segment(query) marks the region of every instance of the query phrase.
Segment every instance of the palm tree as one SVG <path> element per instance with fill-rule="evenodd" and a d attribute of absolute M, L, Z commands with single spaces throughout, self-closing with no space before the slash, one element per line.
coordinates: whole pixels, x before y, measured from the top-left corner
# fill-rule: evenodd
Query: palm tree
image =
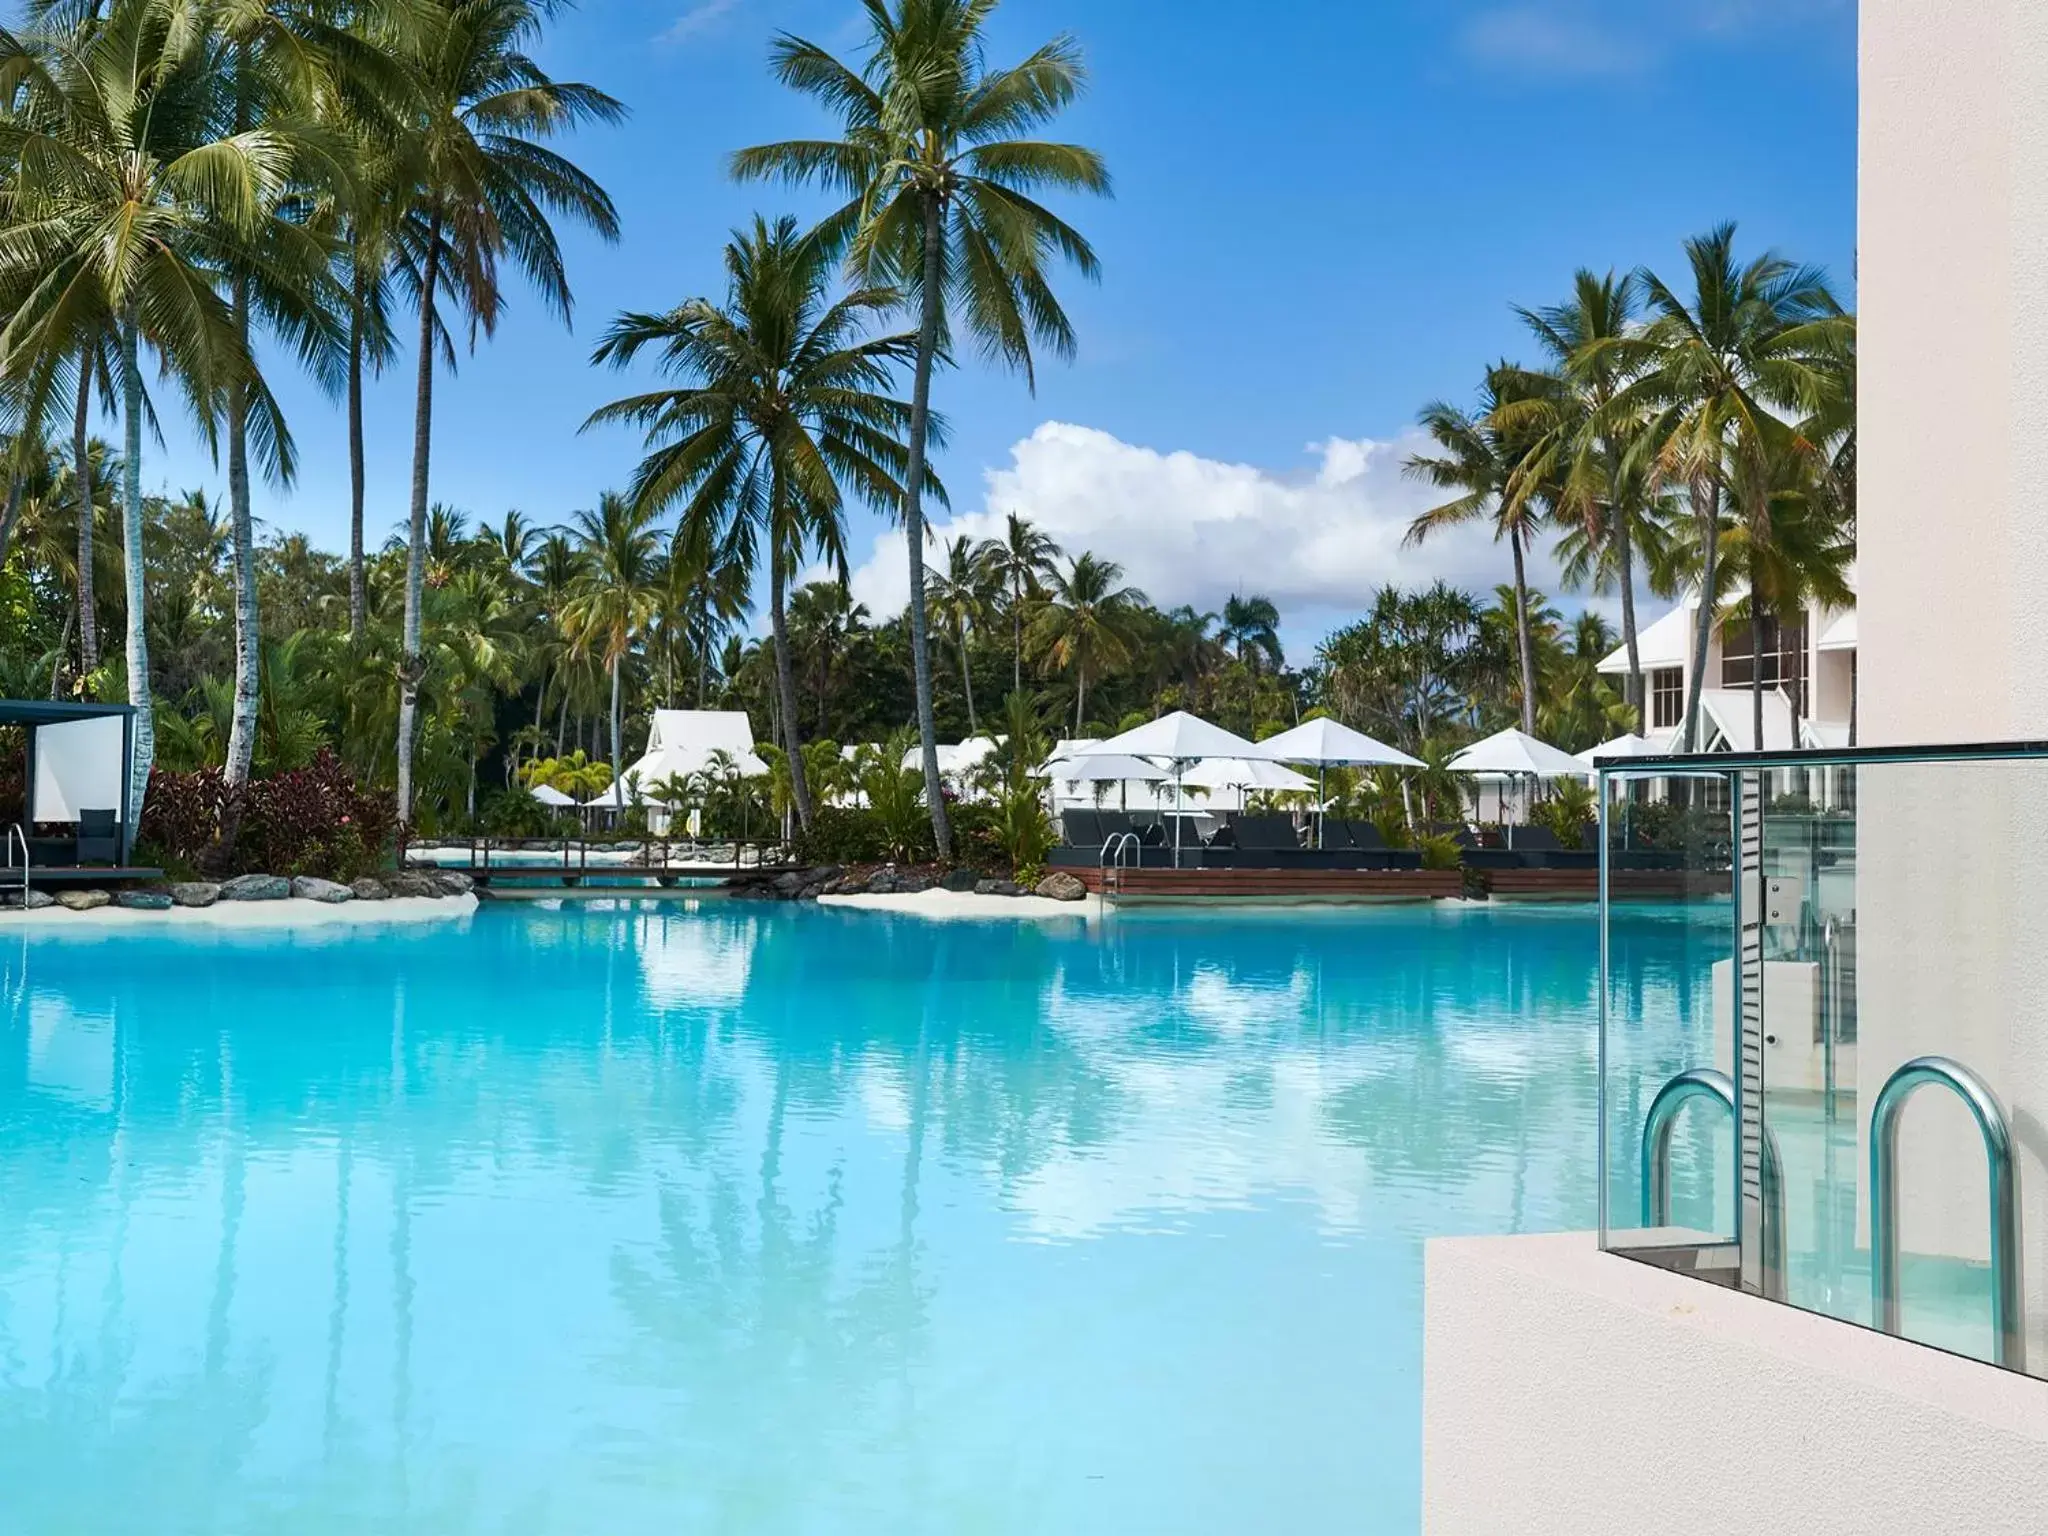
<path fill-rule="evenodd" d="M 1085 726 L 1087 683 L 1104 669 L 1124 665 L 1129 659 L 1135 619 L 1141 606 L 1149 600 L 1135 587 L 1121 586 L 1124 572 L 1119 564 L 1084 552 L 1075 557 L 1067 573 L 1053 572 L 1046 598 L 1035 615 L 1028 635 L 1035 654 L 1056 668 L 1073 670 L 1076 685 L 1075 732 L 1078 737 Z"/>
<path fill-rule="evenodd" d="M 946 567 L 928 569 L 929 600 L 940 620 L 951 632 L 959 660 L 970 736 L 980 734 L 974 701 L 968 639 L 988 612 L 991 582 L 988 568 L 970 537 L 962 535 L 945 541 Z"/>
<path fill-rule="evenodd" d="M 1277 671 L 1283 663 L 1283 654 L 1278 634 L 1280 616 L 1276 606 L 1268 599 L 1261 596 L 1246 598 L 1234 595 L 1226 601 L 1221 617 L 1220 640 L 1234 648 L 1239 665 L 1255 666 L 1261 659 Z"/>
<path fill-rule="evenodd" d="M 658 351 L 662 371 L 684 383 L 612 402 L 586 422 L 623 421 L 644 426 L 648 451 L 634 475 L 635 505 L 658 511 L 682 500 L 681 534 L 716 552 L 716 561 L 756 572 L 765 538 L 781 727 L 800 822 L 812 825 L 790 661 L 785 600 L 788 583 L 812 548 L 845 579 L 845 486 L 877 509 L 899 505 L 909 454 L 901 441 L 913 408 L 887 392 L 896 365 L 914 352 L 912 336 L 867 334 L 867 327 L 896 303 L 889 289 L 863 288 L 826 303 L 833 265 L 830 250 L 785 216 L 771 226 L 758 215 L 749 231 L 737 231 L 725 250 L 729 285 L 725 305 L 694 298 L 666 314 L 624 313 L 616 319 L 594 357 L 624 367 L 648 347 Z"/>
<path fill-rule="evenodd" d="M 659 510 L 609 492 L 601 495 L 598 509 L 573 512 L 571 522 L 583 546 L 585 559 L 581 578 L 572 590 L 561 616 L 564 635 L 579 652 L 600 654 L 610 679 L 610 759 L 616 773 L 623 766 L 623 668 L 635 640 L 653 619 L 662 598 L 665 578 L 655 523 Z"/>
<path fill-rule="evenodd" d="M 546 0 L 434 0 L 434 25 L 415 40 L 414 67 L 421 109 L 408 131 L 407 158 L 418 174 L 403 204 L 421 231 L 401 247 L 402 276 L 413 291 L 419 317 L 410 525 L 397 732 L 397 797 L 400 826 L 410 826 L 415 712 L 426 663 L 422 654 L 423 546 L 429 501 L 433 381 L 437 352 L 453 368 L 451 330 L 439 312 L 445 289 L 475 333 L 491 333 L 504 302 L 498 267 L 506 258 L 523 271 L 549 307 L 567 320 L 573 301 L 551 215 L 583 223 L 609 241 L 617 239 L 618 221 L 611 199 L 593 179 L 542 143 L 588 121 L 615 122 L 624 115 L 620 103 L 589 85 L 553 81 L 527 53 L 553 7 Z"/>
<path fill-rule="evenodd" d="M 1409 476 L 1461 494 L 1415 518 L 1406 536 L 1406 543 L 1420 544 L 1435 531 L 1465 522 L 1488 518 L 1493 524 L 1496 539 L 1506 539 L 1512 550 L 1516 637 L 1521 679 L 1521 729 L 1533 735 L 1537 697 L 1537 677 L 1531 632 L 1525 552 L 1541 521 L 1541 512 L 1533 496 L 1512 494 L 1513 479 L 1522 455 L 1495 424 L 1510 371 L 1504 363 L 1489 371 L 1476 416 L 1442 401 L 1424 408 L 1419 422 L 1442 452 L 1410 457 L 1403 468 Z"/>
<path fill-rule="evenodd" d="M 982 555 L 992 576 L 1006 592 L 1013 632 L 1013 693 L 1022 691 L 1023 631 L 1027 603 L 1041 592 L 1045 580 L 1051 575 L 1062 552 L 1053 538 L 1013 511 L 1007 514 L 1003 537 L 989 539 L 982 547 Z"/>
<path fill-rule="evenodd" d="M 1578 270 L 1569 300 L 1540 310 L 1516 309 L 1549 360 L 1549 371 L 1519 375 L 1520 398 L 1503 404 L 1496 426 L 1509 436 L 1533 439 L 1508 491 L 1511 501 L 1541 496 L 1546 486 L 1557 488 L 1559 518 L 1568 530 L 1581 530 L 1588 559 L 1566 573 L 1619 591 L 1623 645 L 1629 660 L 1627 700 L 1642 716 L 1644 700 L 1635 605 L 1636 545 L 1659 494 L 1654 468 L 1655 446 L 1643 420 L 1612 412 L 1612 401 L 1630 380 L 1639 350 L 1631 346 L 1640 299 L 1636 278 Z"/>
<path fill-rule="evenodd" d="M 235 134 L 218 55 L 222 43 L 179 9 L 145 0 L 127 0 L 88 27 L 0 36 L 0 75 L 13 83 L 15 112 L 8 118 L 3 150 L 13 180 L 10 240 L 0 251 L 0 291 L 20 297 L 0 334 L 0 352 L 16 382 L 27 420 L 40 421 L 51 394 L 112 328 L 125 431 L 122 496 L 126 601 L 125 671 L 134 716 L 129 813 L 139 818 L 145 801 L 155 735 L 146 623 L 142 441 L 145 413 L 141 353 L 148 347 L 210 433 L 224 391 L 250 379 L 253 368 L 230 309 L 213 287 L 215 275 L 260 246 L 263 217 L 285 191 L 292 161 L 288 141 L 266 127 Z"/>
<path fill-rule="evenodd" d="M 1046 278 L 1055 255 L 1093 279 L 1099 264 L 1086 239 L 1029 195 L 1041 188 L 1108 194 L 1110 179 L 1100 156 L 1087 148 L 1020 137 L 1057 117 L 1081 92 L 1085 76 L 1077 42 L 1058 35 L 1009 69 L 986 66 L 984 28 L 997 0 L 863 0 L 868 32 L 866 61 L 856 71 L 816 44 L 785 33 L 774 46 L 774 69 L 782 82 L 816 99 L 843 122 L 837 140 L 784 142 L 742 150 L 732 160 L 735 175 L 823 186 L 850 199 L 823 224 L 821 236 L 844 247 L 865 281 L 902 288 L 919 313 L 903 519 L 909 562 L 909 622 L 926 795 L 939 858 L 951 857 L 951 840 L 938 765 L 925 600 L 923 503 L 932 370 L 958 328 L 987 355 L 1019 370 L 1031 384 L 1033 342 L 1065 358 L 1076 350 L 1073 329 Z"/>
<path fill-rule="evenodd" d="M 1700 702 L 1713 627 L 1724 497 L 1734 485 L 1742 517 L 1759 530 L 1767 523 L 1771 423 L 1784 413 L 1805 415 L 1824 410 L 1843 385 L 1830 359 L 1838 355 L 1847 321 L 1819 269 L 1792 263 L 1769 251 L 1745 265 L 1736 262 L 1734 224 L 1726 224 L 1685 242 L 1694 295 L 1688 300 L 1647 269 L 1638 275 L 1651 319 L 1641 337 L 1618 349 L 1622 366 L 1640 369 L 1640 376 L 1616 396 L 1609 414 L 1649 418 L 1665 473 L 1688 486 L 1695 526 L 1700 594 L 1683 729 L 1687 749 L 1697 747 Z"/>

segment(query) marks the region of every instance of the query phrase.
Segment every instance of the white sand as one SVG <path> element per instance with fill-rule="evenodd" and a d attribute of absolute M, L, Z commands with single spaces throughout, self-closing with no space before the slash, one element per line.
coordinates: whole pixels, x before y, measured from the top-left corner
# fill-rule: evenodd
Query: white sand
<path fill-rule="evenodd" d="M 1073 903 L 1035 896 L 1012 897 L 948 891 L 935 888 L 917 894 L 835 895 L 819 897 L 819 904 L 907 914 L 932 919 L 1044 919 L 1061 918 L 1091 920 L 1101 915 L 1101 899 L 1091 895 Z"/>
<path fill-rule="evenodd" d="M 474 914 L 479 903 L 473 893 L 455 897 L 429 898 L 420 897 L 330 904 L 295 898 L 270 901 L 220 901 L 206 908 L 175 907 L 160 911 L 133 910 L 110 905 L 76 913 L 57 905 L 28 912 L 18 908 L 0 909 L 0 925 L 40 925 L 55 929 L 185 927 L 221 929 L 288 929 L 405 924 L 464 919 Z"/>

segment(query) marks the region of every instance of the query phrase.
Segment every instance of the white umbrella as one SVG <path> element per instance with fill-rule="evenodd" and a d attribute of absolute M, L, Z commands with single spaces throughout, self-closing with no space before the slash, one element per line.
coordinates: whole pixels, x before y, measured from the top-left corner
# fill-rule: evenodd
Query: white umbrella
<path fill-rule="evenodd" d="M 1049 760 L 1040 771 L 1062 782 L 1084 783 L 1136 781 L 1155 782 L 1170 776 L 1165 769 L 1126 754 L 1108 754 L 1093 753 L 1082 757 Z"/>
<path fill-rule="evenodd" d="M 1312 763 L 1318 766 L 1317 797 L 1318 806 L 1317 843 L 1321 848 L 1323 835 L 1322 808 L 1326 797 L 1323 787 L 1326 766 L 1386 766 L 1421 768 L 1427 766 L 1418 759 L 1327 717 L 1318 717 L 1260 743 L 1275 758 L 1289 762 Z"/>
<path fill-rule="evenodd" d="M 1220 758 L 1203 760 L 1185 773 L 1182 782 L 1190 786 L 1204 788 L 1235 788 L 1239 791 L 1240 811 L 1243 807 L 1244 792 L 1249 789 L 1291 792 L 1307 791 L 1315 787 L 1307 778 L 1278 763 L 1256 760 Z"/>
<path fill-rule="evenodd" d="M 1545 778 L 1584 778 L 1585 765 L 1569 754 L 1518 729 L 1509 728 L 1470 745 L 1450 760 L 1450 771 L 1485 777 L 1493 775 L 1534 781 Z M 1508 842 L 1512 846 L 1512 830 Z"/>
<path fill-rule="evenodd" d="M 1186 765 L 1206 759 L 1221 758 L 1271 761 L 1272 754 L 1259 745 L 1184 711 L 1176 711 L 1099 743 L 1098 754 L 1121 753 L 1171 764 L 1177 806 L 1184 804 L 1180 789 Z M 1181 822 L 1175 819 L 1175 865 L 1179 866 Z"/>
<path fill-rule="evenodd" d="M 578 803 L 573 797 L 550 785 L 543 783 L 532 786 L 530 791 L 533 797 L 542 804 L 554 808 L 575 807 Z"/>
<path fill-rule="evenodd" d="M 1601 759 L 1630 758 L 1664 754 L 1665 748 L 1641 735 L 1624 734 L 1574 755 L 1578 761 L 1590 769 Z"/>
<path fill-rule="evenodd" d="M 1419 759 L 1326 717 L 1319 717 L 1267 739 L 1259 744 L 1271 758 L 1285 762 L 1308 763 L 1320 765 L 1426 767 Z"/>
<path fill-rule="evenodd" d="M 1260 760 L 1272 760 L 1274 756 L 1263 744 L 1257 744 L 1183 711 L 1176 711 L 1099 743 L 1090 755 L 1116 753 L 1161 760 L 1188 761 L 1218 757 Z"/>

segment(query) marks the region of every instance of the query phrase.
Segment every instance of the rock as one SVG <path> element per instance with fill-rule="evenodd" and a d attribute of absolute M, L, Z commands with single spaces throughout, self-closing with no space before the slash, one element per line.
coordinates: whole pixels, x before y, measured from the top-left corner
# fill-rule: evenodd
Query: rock
<path fill-rule="evenodd" d="M 83 890 L 67 889 L 56 893 L 56 901 L 68 910 L 79 912 L 92 910 L 109 905 L 113 897 L 106 891 L 94 889 Z"/>
<path fill-rule="evenodd" d="M 425 875 L 407 872 L 400 872 L 389 877 L 385 882 L 390 896 L 402 898 L 435 898 L 442 894 L 441 888 L 435 880 Z"/>
<path fill-rule="evenodd" d="M 391 893 L 383 882 L 373 877 L 363 876 L 351 882 L 350 887 L 356 899 L 364 901 L 382 901 L 390 899 Z"/>
<path fill-rule="evenodd" d="M 930 877 L 916 872 L 904 872 L 897 875 L 894 884 L 894 891 L 898 894 L 919 894 L 932 888 L 933 882 Z"/>
<path fill-rule="evenodd" d="M 956 868 L 946 874 L 940 883 L 943 889 L 950 892 L 971 892 L 977 889 L 982 880 L 977 871 L 965 868 Z"/>
<path fill-rule="evenodd" d="M 219 889 L 219 899 L 233 901 L 266 901 L 287 899 L 291 893 L 291 883 L 281 876 L 252 873 L 236 876 L 222 883 Z"/>
<path fill-rule="evenodd" d="M 893 870 L 886 868 L 874 871 L 866 883 L 865 889 L 868 894 L 893 894 L 898 888 L 897 877 Z"/>
<path fill-rule="evenodd" d="M 795 871 L 789 871 L 775 877 L 771 887 L 775 895 L 786 900 L 795 899 L 806 883 L 803 873 Z"/>
<path fill-rule="evenodd" d="M 807 883 L 829 884 L 838 880 L 845 874 L 844 866 L 837 864 L 826 864 L 812 869 L 807 876 Z"/>
<path fill-rule="evenodd" d="M 0 906 L 30 910 L 43 910 L 55 904 L 55 900 L 48 892 L 29 887 L 25 892 L 18 890 L 5 893 L 0 899 Z"/>
<path fill-rule="evenodd" d="M 1002 879 L 989 879 L 976 882 L 976 894 L 1006 897 L 1016 897 L 1027 894 L 1024 888 L 1012 880 Z"/>
<path fill-rule="evenodd" d="M 296 898 L 328 904 L 338 904 L 355 899 L 355 893 L 350 886 L 312 876 L 298 876 L 291 881 L 291 894 Z"/>
<path fill-rule="evenodd" d="M 468 895 L 474 888 L 474 880 L 469 874 L 457 871 L 442 871 L 437 874 L 429 877 L 438 887 L 441 893 L 452 896 Z"/>
<path fill-rule="evenodd" d="M 1057 901 L 1080 901 L 1087 895 L 1086 885 L 1076 876 L 1062 871 L 1056 871 L 1045 876 L 1033 890 L 1036 895 Z"/>
<path fill-rule="evenodd" d="M 118 892 L 115 897 L 115 905 L 125 909 L 151 911 L 169 910 L 174 904 L 172 893 L 166 888 L 145 888 L 128 889 Z"/>
<path fill-rule="evenodd" d="M 212 907 L 218 900 L 221 893 L 220 885 L 212 882 L 175 882 L 168 888 L 173 904 L 181 907 L 198 908 Z"/>

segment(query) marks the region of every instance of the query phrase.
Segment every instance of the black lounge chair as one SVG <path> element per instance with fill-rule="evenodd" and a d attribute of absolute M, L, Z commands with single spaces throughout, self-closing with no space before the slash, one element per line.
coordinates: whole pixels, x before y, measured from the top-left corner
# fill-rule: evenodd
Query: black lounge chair
<path fill-rule="evenodd" d="M 1418 850 L 1390 848 L 1376 826 L 1370 822 L 1353 820 L 1341 823 L 1353 857 L 1361 861 L 1356 867 L 1367 869 L 1421 869 L 1421 855 Z"/>
<path fill-rule="evenodd" d="M 1511 834 L 1511 848 L 1519 857 L 1524 867 L 1547 869 L 1593 869 L 1597 867 L 1597 851 L 1589 849 L 1567 849 L 1549 828 L 1538 825 L 1516 827 Z"/>
<path fill-rule="evenodd" d="M 1073 809 L 1061 812 L 1061 824 L 1064 841 L 1068 846 L 1099 848 L 1104 841 L 1099 813 L 1093 810 Z"/>
<path fill-rule="evenodd" d="M 1234 823 L 1237 846 L 1249 852 L 1300 851 L 1302 844 L 1291 817 L 1284 814 L 1265 813 L 1239 816 Z"/>

